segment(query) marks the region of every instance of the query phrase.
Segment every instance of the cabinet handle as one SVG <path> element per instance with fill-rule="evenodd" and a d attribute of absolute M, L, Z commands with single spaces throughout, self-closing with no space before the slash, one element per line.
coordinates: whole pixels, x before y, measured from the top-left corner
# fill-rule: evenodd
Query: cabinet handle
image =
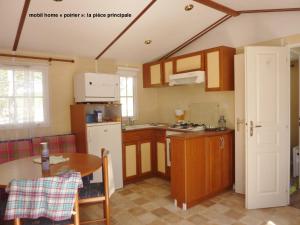
<path fill-rule="evenodd" d="M 220 138 L 220 149 L 224 149 L 224 141 L 225 141 L 223 136 L 221 137 Z"/>

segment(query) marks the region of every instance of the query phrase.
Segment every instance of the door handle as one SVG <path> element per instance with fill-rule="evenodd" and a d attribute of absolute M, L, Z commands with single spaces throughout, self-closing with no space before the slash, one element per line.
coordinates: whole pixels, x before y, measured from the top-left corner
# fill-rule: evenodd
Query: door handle
<path fill-rule="evenodd" d="M 253 136 L 253 121 L 250 121 L 250 136 Z"/>
<path fill-rule="evenodd" d="M 260 128 L 263 126 L 261 125 L 255 125 L 255 127 L 253 121 L 250 121 L 250 136 L 253 136 L 253 131 L 254 127 L 256 128 Z"/>

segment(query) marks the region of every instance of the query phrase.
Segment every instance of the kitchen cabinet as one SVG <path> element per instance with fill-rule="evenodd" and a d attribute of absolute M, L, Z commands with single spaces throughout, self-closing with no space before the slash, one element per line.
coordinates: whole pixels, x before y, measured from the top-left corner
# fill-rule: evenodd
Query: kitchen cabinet
<path fill-rule="evenodd" d="M 205 69 L 206 73 L 205 82 L 205 91 L 227 91 L 234 90 L 234 59 L 235 49 L 228 47 L 223 46 L 206 50 L 205 51 Z"/>
<path fill-rule="evenodd" d="M 153 148 L 154 144 L 153 139 L 153 130 L 149 129 L 139 130 L 126 131 L 122 133 L 123 141 L 123 173 L 124 183 L 134 182 L 140 179 L 147 177 L 152 176 L 153 172 Z"/>
<path fill-rule="evenodd" d="M 165 175 L 166 173 L 166 154 L 165 147 L 166 147 L 165 143 L 159 142 L 156 143 L 157 157 L 157 172 L 163 174 L 161 175 Z"/>
<path fill-rule="evenodd" d="M 174 74 L 174 64 L 173 60 L 167 60 L 163 62 L 163 69 L 164 79 L 164 83 L 167 84 L 169 83 L 169 79 L 170 75 Z"/>
<path fill-rule="evenodd" d="M 166 149 L 165 138 L 165 130 L 151 129 L 143 129 L 139 130 L 123 131 L 123 171 L 124 183 L 129 183 L 133 182 L 149 177 L 156 175 L 162 177 L 166 177 L 166 154 L 165 147 Z"/>
<path fill-rule="evenodd" d="M 140 146 L 141 170 L 141 172 L 140 170 L 142 176 L 152 172 L 152 140 L 147 141 L 143 140 L 145 141 L 141 142 L 139 146 Z"/>
<path fill-rule="evenodd" d="M 180 56 L 175 57 L 174 61 L 175 63 L 175 73 L 179 73 L 188 72 L 199 70 L 204 70 L 204 61 L 203 52 L 201 51 L 199 52 L 187 54 Z"/>
<path fill-rule="evenodd" d="M 178 206 L 184 208 L 188 208 L 207 198 L 215 195 L 233 186 L 233 163 L 232 159 L 233 149 L 233 132 L 229 130 L 222 132 L 209 132 L 198 135 L 194 134 L 188 134 L 177 136 L 171 136 L 172 151 L 171 158 L 172 163 L 171 178 L 171 195 L 176 201 Z"/>
<path fill-rule="evenodd" d="M 123 150 L 124 148 L 123 154 L 125 159 L 123 163 L 125 168 L 124 179 L 133 179 L 137 177 L 138 175 L 138 168 L 137 164 L 138 154 L 138 145 L 134 143 L 132 144 L 128 144 L 124 145 Z"/>
<path fill-rule="evenodd" d="M 167 163 L 166 158 L 167 160 L 166 145 L 166 131 L 164 130 L 153 130 L 155 131 L 154 135 L 155 139 L 154 140 L 156 144 L 154 151 L 155 151 L 155 157 L 156 161 L 155 164 L 154 162 L 156 175 L 157 175 L 163 178 L 169 178 L 169 172 L 167 167 Z"/>
<path fill-rule="evenodd" d="M 166 59 L 159 62 L 147 63 L 143 65 L 143 80 L 144 88 L 154 87 L 158 87 L 167 86 L 171 74 L 178 74 L 186 72 L 199 71 L 205 71 L 205 91 L 229 91 L 234 90 L 234 59 L 235 49 L 230 47 L 221 46 L 219 47 L 213 48 L 195 52 Z"/>
<path fill-rule="evenodd" d="M 162 65 L 159 61 L 158 63 L 156 62 L 157 63 L 144 64 L 143 67 L 143 81 L 144 88 L 147 87 L 154 87 L 161 86 L 163 83 L 163 74 Z"/>

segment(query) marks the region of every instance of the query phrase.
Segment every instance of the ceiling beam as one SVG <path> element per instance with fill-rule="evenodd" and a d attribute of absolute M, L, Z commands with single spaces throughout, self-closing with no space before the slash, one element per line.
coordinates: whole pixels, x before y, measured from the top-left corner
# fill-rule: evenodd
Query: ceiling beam
<path fill-rule="evenodd" d="M 73 63 L 76 62 L 72 59 L 62 59 L 58 58 L 44 57 L 33 56 L 25 55 L 8 54 L 4 53 L 0 53 L 0 57 L 4 57 L 19 58 L 33 59 L 38 60 L 42 60 L 51 62 L 52 61 L 65 62 L 69 63 Z"/>
<path fill-rule="evenodd" d="M 194 1 L 207 6 L 214 9 L 222 12 L 228 15 L 236 17 L 235 16 L 241 15 L 240 14 L 239 12 L 232 9 L 223 5 L 210 0 L 194 0 Z"/>
<path fill-rule="evenodd" d="M 300 11 L 300 8 L 281 8 L 277 9 L 263 9 L 249 10 L 245 10 L 237 11 L 242 14 L 249 13 L 259 13 L 274 12 L 287 12 L 296 11 Z"/>
<path fill-rule="evenodd" d="M 136 22 L 157 0 L 153 0 L 135 17 L 135 19 L 118 35 L 102 52 L 96 57 L 96 61 L 98 59 L 111 47 L 123 34 Z"/>
<path fill-rule="evenodd" d="M 30 0 L 25 0 L 22 12 L 19 23 L 15 39 L 13 47 L 13 49 L 11 50 L 15 51 L 17 50 L 19 42 L 23 27 L 26 17 L 30 3 Z"/>
<path fill-rule="evenodd" d="M 215 22 L 197 34 L 180 45 L 162 57 L 157 61 L 160 61 L 166 59 L 173 55 L 193 42 L 207 33 L 224 22 L 228 20 L 228 19 L 232 17 L 230 15 L 226 15 Z"/>

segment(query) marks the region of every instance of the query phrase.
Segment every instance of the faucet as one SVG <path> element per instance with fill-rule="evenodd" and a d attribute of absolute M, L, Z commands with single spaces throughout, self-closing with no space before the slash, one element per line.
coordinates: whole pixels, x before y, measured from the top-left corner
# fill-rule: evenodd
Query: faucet
<path fill-rule="evenodd" d="M 132 117 L 128 117 L 128 124 L 130 125 L 134 125 L 134 118 Z"/>

